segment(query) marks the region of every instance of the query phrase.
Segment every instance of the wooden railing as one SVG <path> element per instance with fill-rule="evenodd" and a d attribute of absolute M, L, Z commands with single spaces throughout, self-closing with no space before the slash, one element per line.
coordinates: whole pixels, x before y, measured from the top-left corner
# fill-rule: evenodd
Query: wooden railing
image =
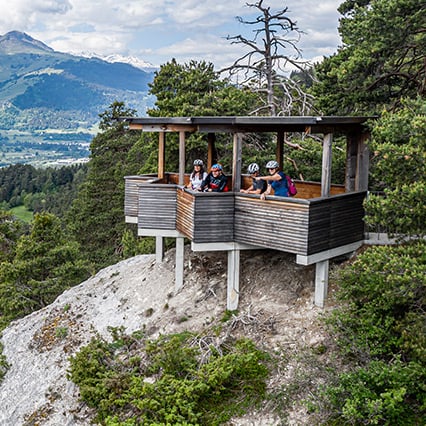
<path fill-rule="evenodd" d="M 213 193 L 199 193 L 186 190 L 179 190 L 177 198 L 177 221 L 176 225 L 178 231 L 196 243 L 230 242 L 234 241 L 234 202 L 235 194 L 231 192 Z"/>
<path fill-rule="evenodd" d="M 138 214 L 139 194 L 139 185 L 144 183 L 146 184 L 156 182 L 160 181 L 159 180 L 156 175 L 145 175 L 141 176 L 125 176 L 125 194 L 124 209 L 126 220 L 126 222 L 137 223 Z"/>
<path fill-rule="evenodd" d="M 178 187 L 175 185 L 152 183 L 154 184 L 147 184 L 139 185 L 138 216 L 138 229 L 176 230 L 177 197 L 177 193 Z"/>
<path fill-rule="evenodd" d="M 265 200 L 261 200 L 258 196 L 246 194 L 238 194 L 235 198 L 235 216 L 234 227 L 235 241 L 241 243 L 245 243 L 263 247 L 271 248 L 292 253 L 306 254 L 308 247 L 309 211 L 309 201 L 298 199 L 290 199 L 279 197 L 270 196 Z"/>
<path fill-rule="evenodd" d="M 126 177 L 126 190 L 125 203 L 126 221 L 136 223 L 142 235 L 150 235 L 147 230 L 163 230 L 176 231 L 196 243 L 236 242 L 303 255 L 310 255 L 358 241 L 364 240 L 363 203 L 366 193 L 362 192 L 345 193 L 322 198 L 318 197 L 308 199 L 300 198 L 303 194 L 316 192 L 320 186 L 309 182 L 306 186 L 298 185 L 299 198 L 287 198 L 270 196 L 265 201 L 256 195 L 230 192 L 224 193 L 200 193 L 187 190 L 175 184 L 162 183 L 151 176 L 135 177 Z"/>
<path fill-rule="evenodd" d="M 361 192 L 338 195 L 326 198 L 318 198 L 310 200 L 276 197 L 268 197 L 265 202 L 255 196 L 242 194 L 238 194 L 235 199 L 235 210 L 234 233 L 236 242 L 256 245 L 302 255 L 310 255 L 351 243 L 363 240 L 364 236 L 363 209 L 363 201 L 366 194 Z"/>

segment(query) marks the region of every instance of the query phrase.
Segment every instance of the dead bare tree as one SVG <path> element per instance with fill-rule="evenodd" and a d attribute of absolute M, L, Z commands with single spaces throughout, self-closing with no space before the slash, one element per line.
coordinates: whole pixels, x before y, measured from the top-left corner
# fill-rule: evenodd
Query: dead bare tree
<path fill-rule="evenodd" d="M 254 37 L 250 39 L 240 35 L 226 37 L 233 44 L 241 44 L 248 47 L 248 52 L 241 56 L 230 66 L 221 70 L 222 73 L 228 72 L 231 78 L 238 78 L 239 84 L 249 86 L 254 91 L 262 95 L 264 104 L 255 110 L 252 114 L 265 114 L 273 116 L 280 115 L 292 115 L 296 110 L 298 115 L 303 115 L 309 112 L 312 106 L 312 97 L 305 93 L 299 83 L 286 76 L 292 70 L 305 72 L 310 62 L 302 60 L 302 54 L 297 45 L 303 32 L 299 30 L 296 23 L 288 17 L 288 7 L 273 13 L 269 7 L 265 6 L 263 0 L 252 3 L 245 3 L 248 7 L 256 9 L 261 12 L 254 20 L 245 20 L 237 15 L 236 19 L 241 23 L 254 26 Z"/>

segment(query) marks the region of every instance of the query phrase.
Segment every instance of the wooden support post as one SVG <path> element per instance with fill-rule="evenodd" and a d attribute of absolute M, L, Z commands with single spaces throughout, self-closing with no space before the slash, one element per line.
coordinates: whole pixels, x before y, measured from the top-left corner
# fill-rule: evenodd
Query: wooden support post
<path fill-rule="evenodd" d="M 184 237 L 176 237 L 176 248 L 175 263 L 176 261 L 175 268 L 175 291 L 177 292 L 183 287 L 184 265 Z"/>
<path fill-rule="evenodd" d="M 369 133 L 364 133 L 358 137 L 358 141 L 357 164 L 357 171 L 356 176 L 355 189 L 359 191 L 368 191 L 369 160 L 369 150 L 366 142 L 369 137 Z"/>
<path fill-rule="evenodd" d="M 364 191 L 368 190 L 369 153 L 368 147 L 366 141 L 369 137 L 369 133 L 364 133 L 360 135 L 358 134 L 347 135 L 347 142 L 346 165 L 345 188 L 345 192 L 360 191 Z"/>
<path fill-rule="evenodd" d="M 315 288 L 314 304 L 319 307 L 323 308 L 326 300 L 328 288 L 329 264 L 329 260 L 326 260 L 316 263 Z"/>
<path fill-rule="evenodd" d="M 357 168 L 356 164 L 357 160 L 357 141 L 354 135 L 352 134 L 346 136 L 346 157 L 345 180 L 345 192 L 351 192 L 355 191 L 356 170 Z"/>
<path fill-rule="evenodd" d="M 241 176 L 242 154 L 242 135 L 239 133 L 234 133 L 233 138 L 233 162 L 232 169 L 233 185 L 233 189 L 235 192 L 239 192 L 241 188 Z"/>
<path fill-rule="evenodd" d="M 322 168 L 321 191 L 321 197 L 329 197 L 331 188 L 331 177 L 332 155 L 332 147 L 333 133 L 328 133 L 324 135 L 323 144 Z M 324 307 L 325 300 L 327 295 L 329 264 L 329 259 L 316 263 L 315 292 L 314 302 L 316 306 Z"/>
<path fill-rule="evenodd" d="M 214 159 L 215 147 L 215 141 L 216 137 L 215 133 L 208 133 L 207 139 L 208 143 L 207 158 L 207 169 L 206 167 L 207 172 L 209 172 L 213 163 Z"/>
<path fill-rule="evenodd" d="M 228 250 L 228 257 L 227 280 L 227 310 L 233 311 L 238 308 L 239 296 L 239 286 L 240 264 L 240 250 Z"/>
<path fill-rule="evenodd" d="M 280 165 L 281 169 L 284 170 L 284 146 L 285 134 L 283 131 L 279 131 L 277 134 L 276 156 L 277 161 Z"/>
<path fill-rule="evenodd" d="M 157 263 L 161 263 L 163 261 L 164 253 L 164 240 L 162 236 L 156 236 L 156 261 Z"/>
<path fill-rule="evenodd" d="M 324 135 L 323 143 L 322 168 L 321 191 L 321 197 L 330 197 L 331 181 L 331 175 L 332 153 L 332 144 L 333 134 L 329 133 Z"/>
<path fill-rule="evenodd" d="M 185 164 L 185 131 L 180 131 L 179 134 L 179 177 L 178 184 L 180 185 L 184 185 Z"/>
<path fill-rule="evenodd" d="M 165 175 L 165 132 L 159 132 L 159 140 L 158 161 L 158 177 L 159 179 L 163 179 Z"/>

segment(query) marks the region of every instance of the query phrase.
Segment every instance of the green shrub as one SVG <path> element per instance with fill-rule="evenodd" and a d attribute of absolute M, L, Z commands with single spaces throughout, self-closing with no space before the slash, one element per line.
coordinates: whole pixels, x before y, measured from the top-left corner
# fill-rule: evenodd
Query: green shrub
<path fill-rule="evenodd" d="M 336 310 L 329 321 L 343 350 L 364 361 L 377 357 L 390 359 L 399 354 L 406 360 L 425 360 L 425 341 L 426 327 L 424 314 L 426 306 L 426 242 L 421 240 L 407 244 L 390 247 L 383 246 L 371 247 L 357 257 L 355 261 L 340 271 L 337 277 L 340 289 L 338 296 L 344 303 L 342 307 Z"/>
<path fill-rule="evenodd" d="M 337 295 L 340 302 L 327 321 L 346 362 L 347 373 L 331 373 L 326 383 L 313 404 L 314 409 L 320 413 L 320 418 L 330 425 L 386 425 L 391 426 L 422 425 L 426 424 L 426 252 L 424 239 L 407 244 L 389 247 L 382 246 L 369 248 L 359 255 L 356 260 L 339 271 L 336 276 L 340 288 Z"/>
<path fill-rule="evenodd" d="M 5 356 L 2 354 L 3 348 L 3 344 L 0 343 L 0 384 L 3 379 L 10 366 L 7 361 Z"/>
<path fill-rule="evenodd" d="M 425 411 L 426 407 L 426 369 L 418 363 L 404 363 L 399 360 L 394 360 L 393 362 L 373 361 L 367 367 L 357 369 L 352 372 L 338 375 L 338 384 L 326 387 L 324 395 L 329 402 L 330 417 L 327 423 L 338 425 L 382 425 L 395 426 L 424 425 L 426 421 Z"/>
<path fill-rule="evenodd" d="M 265 362 L 269 359 L 248 340 L 241 340 L 216 347 L 204 343 L 214 341 L 205 337 L 196 336 L 188 332 L 160 337 L 155 340 L 147 340 L 141 335 L 126 336 L 115 329 L 113 342 L 109 343 L 100 338 L 94 339 L 71 359 L 69 378 L 79 386 L 82 399 L 90 406 L 96 408 L 98 421 L 106 425 L 137 425 L 141 424 L 172 425 L 220 425 L 234 415 L 243 413 L 247 408 L 261 401 L 265 397 L 266 387 L 265 380 L 268 374 Z"/>

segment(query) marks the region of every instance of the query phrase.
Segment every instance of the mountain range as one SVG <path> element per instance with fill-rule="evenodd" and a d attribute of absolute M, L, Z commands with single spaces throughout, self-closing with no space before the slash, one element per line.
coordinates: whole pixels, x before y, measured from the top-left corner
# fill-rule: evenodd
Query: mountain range
<path fill-rule="evenodd" d="M 20 162 L 29 163 L 47 157 L 43 152 L 52 153 L 53 158 L 62 158 L 68 155 L 87 156 L 88 143 L 96 132 L 100 114 L 114 101 L 124 101 L 127 108 L 134 108 L 139 116 L 145 115 L 147 109 L 153 106 L 154 98 L 149 95 L 149 83 L 153 81 L 155 69 L 147 63 L 146 69 L 132 65 L 130 60 L 119 58 L 122 62 L 112 62 L 96 57 L 76 56 L 54 50 L 42 42 L 22 32 L 12 31 L 0 37 L 0 166 Z M 84 152 L 76 153 L 81 148 Z M 64 149 L 64 143 L 69 149 Z"/>

